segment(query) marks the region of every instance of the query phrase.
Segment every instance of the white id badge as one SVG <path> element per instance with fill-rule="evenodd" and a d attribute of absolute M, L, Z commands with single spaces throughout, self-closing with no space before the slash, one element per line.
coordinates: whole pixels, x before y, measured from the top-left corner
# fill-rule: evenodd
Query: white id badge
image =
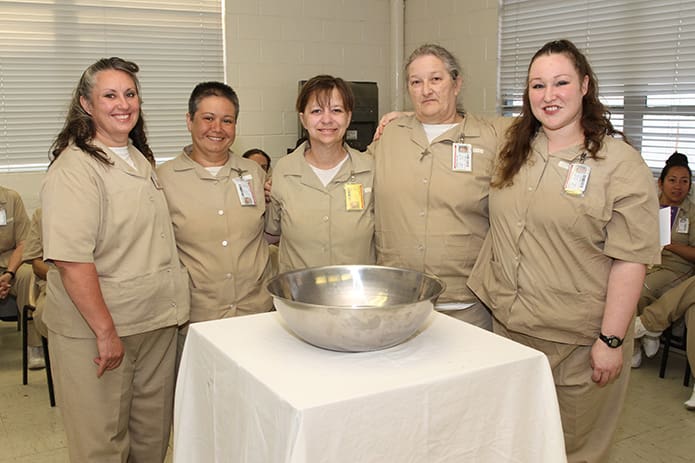
<path fill-rule="evenodd" d="M 472 157 L 473 149 L 471 144 L 459 143 L 452 143 L 452 170 L 462 172 L 472 172 Z"/>
<path fill-rule="evenodd" d="M 7 216 L 5 208 L 0 208 L 0 226 L 4 226 L 7 225 Z"/>
<path fill-rule="evenodd" d="M 582 196 L 586 190 L 591 170 L 591 167 L 585 164 L 575 163 L 571 163 L 569 167 L 566 179 L 564 185 L 564 190 L 566 194 L 577 196 Z"/>
<path fill-rule="evenodd" d="M 682 217 L 678 219 L 677 228 L 677 232 L 685 234 L 689 233 L 689 219 L 686 217 Z"/>
<path fill-rule="evenodd" d="M 256 204 L 251 185 L 252 176 L 248 175 L 244 175 L 246 176 L 233 178 L 233 181 L 236 187 L 237 192 L 240 202 L 241 206 L 255 206 Z"/>

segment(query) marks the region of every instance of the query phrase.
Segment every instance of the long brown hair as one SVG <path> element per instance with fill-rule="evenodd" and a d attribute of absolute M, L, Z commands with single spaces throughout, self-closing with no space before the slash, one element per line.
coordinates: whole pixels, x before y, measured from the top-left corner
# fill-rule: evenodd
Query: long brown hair
<path fill-rule="evenodd" d="M 92 143 L 96 133 L 96 127 L 92 118 L 82 107 L 80 103 L 80 97 L 91 100 L 91 93 L 96 82 L 96 73 L 107 70 L 116 70 L 124 72 L 132 78 L 140 99 L 140 86 L 136 75 L 139 70 L 138 64 L 115 57 L 101 59 L 90 66 L 84 71 L 77 86 L 74 91 L 63 128 L 54 141 L 50 150 L 51 165 L 72 142 L 80 149 L 104 164 L 109 165 L 113 164 L 103 150 Z M 153 166 L 155 162 L 154 156 L 147 142 L 145 126 L 142 109 L 140 108 L 137 122 L 129 134 L 132 143 Z"/>
<path fill-rule="evenodd" d="M 542 55 L 563 54 L 571 60 L 580 78 L 588 77 L 588 86 L 587 91 L 582 100 L 582 114 L 580 123 L 584 133 L 584 148 L 590 157 L 597 158 L 597 154 L 603 145 L 603 140 L 605 136 L 619 135 L 627 142 L 625 135 L 614 128 L 609 118 L 610 114 L 609 110 L 600 102 L 598 94 L 598 81 L 587 59 L 570 40 L 555 40 L 547 43 L 535 53 L 529 65 L 527 73 L 527 81 L 523 96 L 523 104 L 521 113 L 507 131 L 505 144 L 500 153 L 497 171 L 491 186 L 498 188 L 511 185 L 514 177 L 530 157 L 532 142 L 542 125 L 532 113 L 529 96 L 528 72 L 536 59 Z"/>

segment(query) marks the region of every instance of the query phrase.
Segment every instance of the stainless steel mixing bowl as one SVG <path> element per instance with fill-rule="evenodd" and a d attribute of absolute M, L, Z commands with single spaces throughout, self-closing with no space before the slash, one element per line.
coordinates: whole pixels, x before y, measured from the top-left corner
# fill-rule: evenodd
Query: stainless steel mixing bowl
<path fill-rule="evenodd" d="M 268 290 L 273 295 L 276 309 L 293 332 L 308 343 L 330 350 L 356 352 L 384 349 L 398 344 L 413 336 L 423 324 L 433 309 L 436 299 L 445 290 L 445 283 L 437 277 L 412 270 L 378 266 L 343 265 L 309 268 L 279 274 L 268 283 Z"/>

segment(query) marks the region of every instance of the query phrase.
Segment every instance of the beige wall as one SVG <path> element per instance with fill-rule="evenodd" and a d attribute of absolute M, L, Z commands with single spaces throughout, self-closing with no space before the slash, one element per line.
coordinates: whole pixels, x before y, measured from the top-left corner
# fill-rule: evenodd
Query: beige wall
<path fill-rule="evenodd" d="M 406 58 L 414 48 L 426 42 L 433 42 L 445 47 L 457 57 L 463 69 L 464 84 L 462 98 L 464 109 L 469 112 L 482 115 L 492 116 L 496 115 L 497 99 L 498 26 L 498 0 L 406 0 L 405 19 L 405 52 Z"/>
<path fill-rule="evenodd" d="M 234 150 L 239 154 L 251 147 L 260 147 L 276 159 L 285 154 L 287 148 L 294 147 L 297 137 L 297 116 L 294 105 L 298 89 L 298 81 L 324 73 L 341 77 L 346 80 L 373 81 L 378 83 L 380 112 L 390 107 L 389 56 L 389 0 L 268 0 L 262 1 L 226 0 L 225 24 L 226 28 L 227 81 L 238 92 L 240 99 L 240 117 Z"/>
<path fill-rule="evenodd" d="M 297 139 L 297 117 L 294 108 L 298 81 L 322 73 L 337 75 L 347 80 L 376 81 L 379 87 L 379 113 L 383 114 L 395 106 L 390 102 L 393 79 L 390 69 L 390 0 L 225 0 L 226 66 L 228 83 L 239 93 L 241 108 L 237 139 L 233 148 L 239 154 L 251 147 L 261 147 L 277 160 Z M 494 115 L 496 109 L 498 0 L 405 0 L 405 43 L 403 52 L 406 57 L 416 46 L 426 42 L 437 42 L 449 49 L 459 58 L 464 70 L 464 89 L 462 97 L 465 109 L 473 113 Z M 43 173 L 0 174 L 0 184 L 16 190 L 23 196 L 29 212 L 38 206 L 38 194 Z"/>

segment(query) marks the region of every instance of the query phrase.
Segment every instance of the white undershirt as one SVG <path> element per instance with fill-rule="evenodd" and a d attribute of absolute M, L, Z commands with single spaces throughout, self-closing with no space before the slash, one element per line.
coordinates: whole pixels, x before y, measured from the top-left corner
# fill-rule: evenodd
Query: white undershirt
<path fill-rule="evenodd" d="M 309 164 L 312 169 L 316 174 L 320 180 L 324 187 L 328 185 L 337 174 L 345 162 L 348 158 L 347 154 L 337 165 L 332 168 L 328 169 L 321 169 L 310 164 Z"/>
<path fill-rule="evenodd" d="M 423 127 L 429 142 L 430 143 L 445 132 L 459 124 L 457 123 L 453 123 L 451 124 L 423 124 Z"/>
<path fill-rule="evenodd" d="M 220 171 L 224 166 L 208 166 L 210 167 L 205 167 L 205 168 L 208 172 L 214 176 L 217 176 Z"/>
<path fill-rule="evenodd" d="M 121 147 L 109 147 L 109 149 L 130 165 L 133 169 L 137 170 L 135 164 L 128 151 L 128 147 L 126 145 Z"/>

